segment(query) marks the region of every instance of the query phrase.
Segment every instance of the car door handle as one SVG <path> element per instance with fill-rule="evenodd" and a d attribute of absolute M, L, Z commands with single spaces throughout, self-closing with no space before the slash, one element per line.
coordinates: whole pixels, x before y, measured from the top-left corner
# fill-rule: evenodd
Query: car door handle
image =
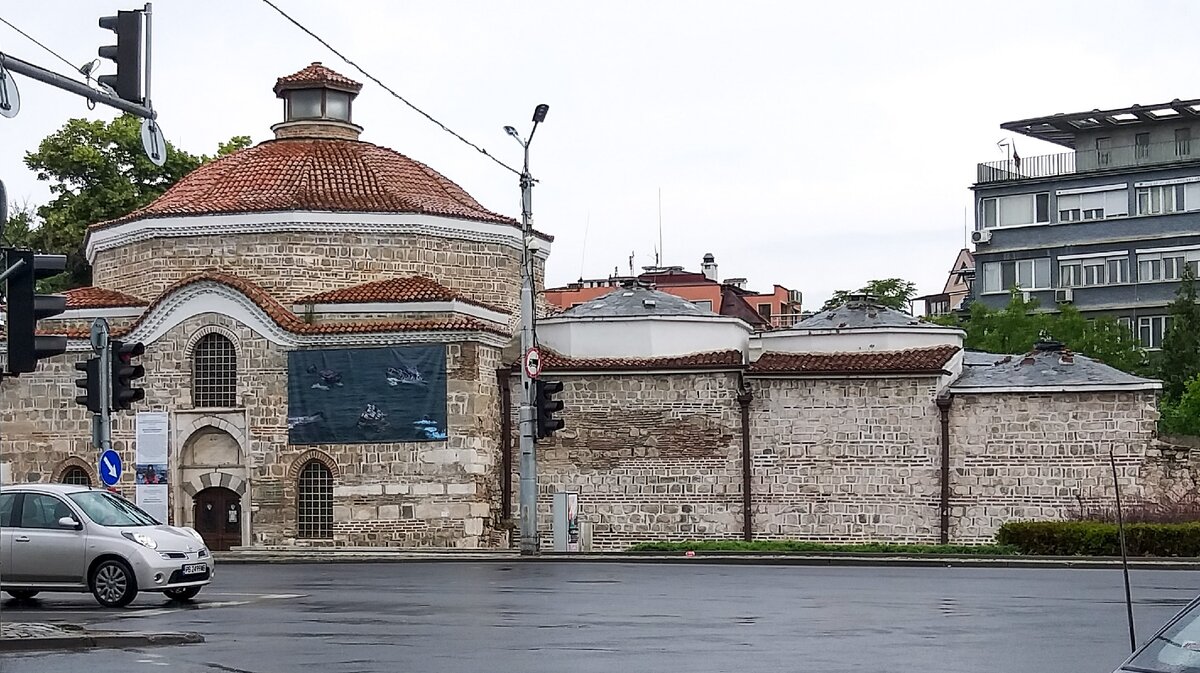
<path fill-rule="evenodd" d="M 15 542 L 29 542 L 30 538 L 26 536 L 20 536 L 15 538 Z"/>

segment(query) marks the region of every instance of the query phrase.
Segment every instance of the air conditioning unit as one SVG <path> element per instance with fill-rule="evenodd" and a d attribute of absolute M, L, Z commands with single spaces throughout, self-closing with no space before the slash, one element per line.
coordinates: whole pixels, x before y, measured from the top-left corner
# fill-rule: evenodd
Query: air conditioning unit
<path fill-rule="evenodd" d="M 1071 303 L 1073 300 L 1073 289 L 1069 288 L 1055 290 L 1055 299 L 1056 303 Z"/>
<path fill-rule="evenodd" d="M 1022 291 L 1022 300 L 1027 303 L 1031 301 L 1033 297 L 1031 292 L 1027 291 Z"/>
<path fill-rule="evenodd" d="M 992 237 L 992 232 L 987 229 L 973 231 L 970 238 L 974 244 L 982 244 L 989 243 Z"/>

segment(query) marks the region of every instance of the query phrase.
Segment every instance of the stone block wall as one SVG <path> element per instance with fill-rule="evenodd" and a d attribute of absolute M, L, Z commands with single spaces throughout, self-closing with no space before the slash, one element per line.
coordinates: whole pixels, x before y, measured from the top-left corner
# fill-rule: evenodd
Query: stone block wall
<path fill-rule="evenodd" d="M 147 240 L 96 253 L 93 269 L 94 285 L 123 292 L 151 301 L 177 280 L 214 268 L 254 281 L 287 306 L 302 296 L 396 276 L 427 275 L 469 297 L 517 313 L 519 297 L 521 251 L 502 245 L 428 236 L 368 234 L 330 231 L 324 235 L 275 233 L 178 237 Z M 540 288 L 544 268 L 539 259 L 534 270 Z"/>
<path fill-rule="evenodd" d="M 991 542 L 998 527 L 1006 521 L 1025 519 L 1062 519 L 1084 506 L 1111 506 L 1114 496 L 1110 449 L 1115 457 L 1123 496 L 1130 502 L 1140 499 L 1156 500 L 1180 474 L 1163 479 L 1165 460 L 1149 451 L 1155 435 L 1158 416 L 1156 396 L 1153 391 L 1128 392 L 1031 394 L 1025 393 L 955 394 L 951 409 L 951 541 L 964 543 Z"/>
<path fill-rule="evenodd" d="M 938 540 L 939 450 L 938 410 L 933 398 L 936 378 L 840 379 L 772 378 L 750 379 L 753 394 L 751 432 L 755 537 L 763 539 L 804 539 L 835 542 L 880 541 L 930 542 Z"/>
<path fill-rule="evenodd" d="M 562 381 L 565 429 L 537 445 L 540 532 L 543 549 L 553 548 L 552 505 L 554 492 L 578 491 L 581 519 L 592 523 L 594 551 L 620 550 L 640 541 L 742 537 L 740 428 L 736 373 L 659 374 L 562 376 L 547 371 L 544 379 Z M 516 419 L 521 387 L 519 376 L 512 379 L 513 419 L 513 513 L 519 520 L 519 442 Z"/>

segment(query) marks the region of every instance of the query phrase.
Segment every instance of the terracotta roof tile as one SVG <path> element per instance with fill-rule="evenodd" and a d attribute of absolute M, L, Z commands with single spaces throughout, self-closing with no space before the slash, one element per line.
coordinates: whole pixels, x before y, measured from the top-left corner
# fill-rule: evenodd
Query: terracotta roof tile
<path fill-rule="evenodd" d="M 139 219 L 159 217 L 306 210 L 317 211 L 424 214 L 519 226 L 512 218 L 487 210 L 461 187 L 429 167 L 392 150 L 364 142 L 321 138 L 293 138 L 270 140 L 206 164 L 187 175 L 151 204 L 114 220 L 93 224 L 92 228 L 102 228 Z"/>
<path fill-rule="evenodd" d="M 872 374 L 889 373 L 930 374 L 939 373 L 946 364 L 960 349 L 956 346 L 947 346 L 899 351 L 838 353 L 805 353 L 799 354 L 777 353 L 766 353 L 749 367 L 749 373 L 842 374 Z"/>
<path fill-rule="evenodd" d="M 62 293 L 67 299 L 67 309 L 102 308 L 135 307 L 146 306 L 147 302 L 139 298 L 116 291 L 92 286 L 70 289 Z"/>
<path fill-rule="evenodd" d="M 543 366 L 545 370 L 596 371 L 613 370 L 672 369 L 728 369 L 741 367 L 743 363 L 742 351 L 735 350 L 701 353 L 675 357 L 647 358 L 568 358 L 548 349 L 543 349 Z"/>
<path fill-rule="evenodd" d="M 319 293 L 297 299 L 294 303 L 298 305 L 311 304 L 338 304 L 363 303 L 460 301 L 503 313 L 509 313 L 504 310 L 470 298 L 427 277 L 415 276 L 385 279 Z"/>
<path fill-rule="evenodd" d="M 115 336 L 128 333 L 138 325 L 161 303 L 177 291 L 193 284 L 208 281 L 222 284 L 237 290 L 250 299 L 282 328 L 295 334 L 306 335 L 375 333 L 424 331 L 480 331 L 510 337 L 510 333 L 499 327 L 474 318 L 462 317 L 431 319 L 350 321 L 320 323 L 308 323 L 290 311 L 260 287 L 247 279 L 214 270 L 210 270 L 182 279 L 166 289 L 147 309 L 137 321 L 127 327 L 113 330 Z M 84 328 L 70 328 L 58 329 L 51 327 L 38 333 L 45 334 L 64 334 L 72 338 L 88 338 L 88 330 Z"/>
<path fill-rule="evenodd" d="M 314 62 L 294 74 L 278 78 L 274 90 L 277 96 L 283 90 L 308 87 L 314 85 L 327 85 L 333 88 L 357 93 L 361 90 L 362 84 L 332 70 L 318 62 Z"/>

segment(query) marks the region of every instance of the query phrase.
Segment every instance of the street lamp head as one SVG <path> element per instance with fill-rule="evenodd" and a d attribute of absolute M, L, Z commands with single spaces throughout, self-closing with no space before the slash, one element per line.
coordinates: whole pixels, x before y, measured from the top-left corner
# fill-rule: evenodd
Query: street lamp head
<path fill-rule="evenodd" d="M 540 104 L 536 106 L 533 116 L 532 121 L 539 124 L 545 120 L 548 109 L 548 104 Z"/>
<path fill-rule="evenodd" d="M 515 138 L 520 139 L 519 135 L 516 129 L 512 126 L 505 126 L 504 129 L 507 134 Z"/>

